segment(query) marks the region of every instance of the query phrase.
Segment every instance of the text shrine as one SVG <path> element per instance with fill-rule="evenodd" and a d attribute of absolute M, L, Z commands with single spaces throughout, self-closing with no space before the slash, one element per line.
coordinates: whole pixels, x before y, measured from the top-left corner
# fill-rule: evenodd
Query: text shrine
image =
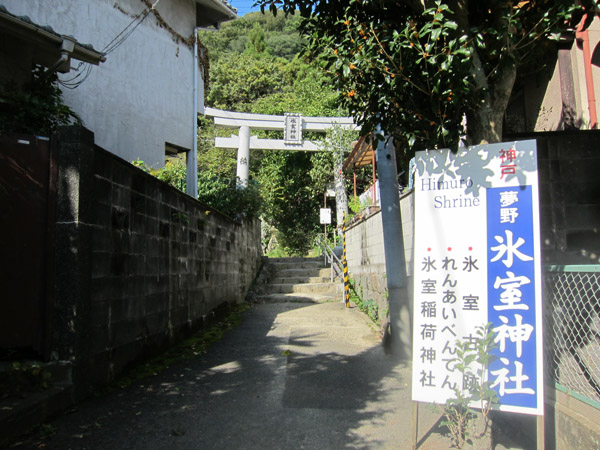
<path fill-rule="evenodd" d="M 475 349 L 477 328 L 491 322 L 496 348 L 486 375 L 492 389 L 496 391 L 500 410 L 543 415 L 543 367 L 541 310 L 541 279 L 537 164 L 535 140 L 471 147 L 454 154 L 447 150 L 416 152 L 417 170 L 415 176 L 415 247 L 413 354 L 413 400 L 440 404 L 455 396 L 455 388 L 466 391 L 480 381 L 471 375 L 463 376 L 455 367 L 456 341 L 461 341 L 470 349 Z"/>

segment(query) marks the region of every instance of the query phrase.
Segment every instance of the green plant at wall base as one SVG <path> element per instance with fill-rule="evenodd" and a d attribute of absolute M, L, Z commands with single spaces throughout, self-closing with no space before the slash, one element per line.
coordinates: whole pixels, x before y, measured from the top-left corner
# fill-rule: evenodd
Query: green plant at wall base
<path fill-rule="evenodd" d="M 126 387 L 156 375 L 176 363 L 195 358 L 208 352 L 212 345 L 220 340 L 231 330 L 240 324 L 245 311 L 252 307 L 247 302 L 233 306 L 230 312 L 220 320 L 200 330 L 195 334 L 169 349 L 164 353 L 150 359 L 144 363 L 134 367 L 109 384 L 97 388 L 94 392 L 94 397 L 101 397 L 115 391 Z"/>
<path fill-rule="evenodd" d="M 363 300 L 362 289 L 360 295 L 359 294 L 356 289 L 356 284 L 354 280 L 350 279 L 349 281 L 350 285 L 350 300 L 363 312 L 368 315 L 368 316 L 374 323 L 379 324 L 379 308 L 378 304 L 375 300 L 371 299 L 367 300 Z"/>
<path fill-rule="evenodd" d="M 35 428 L 40 437 L 44 438 L 48 438 L 53 436 L 57 433 L 58 429 L 57 427 L 51 424 L 42 424 Z"/>
<path fill-rule="evenodd" d="M 490 422 L 489 414 L 494 404 L 498 403 L 497 393 L 490 387 L 491 382 L 487 380 L 488 366 L 496 357 L 491 353 L 496 347 L 491 322 L 476 328 L 476 338 L 474 343 L 457 340 L 456 345 L 456 356 L 453 360 L 455 369 L 460 374 L 463 381 L 463 387 L 454 387 L 455 396 L 447 400 L 441 411 L 446 419 L 440 424 L 447 427 L 450 433 L 453 444 L 461 449 L 468 439 L 480 439 L 487 434 Z M 476 425 L 477 414 L 472 404 L 477 404 L 481 412 L 481 426 Z"/>
<path fill-rule="evenodd" d="M 0 379 L 0 400 L 11 397 L 19 396 L 23 392 L 28 392 L 40 389 L 46 389 L 50 388 L 52 375 L 50 371 L 45 368 L 42 363 L 35 361 L 13 361 L 10 367 L 6 367 Z"/>

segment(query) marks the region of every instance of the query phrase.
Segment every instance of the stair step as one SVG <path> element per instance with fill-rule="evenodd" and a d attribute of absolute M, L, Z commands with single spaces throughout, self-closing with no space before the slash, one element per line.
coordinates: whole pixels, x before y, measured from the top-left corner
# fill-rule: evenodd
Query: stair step
<path fill-rule="evenodd" d="M 294 277 L 329 277 L 331 272 L 331 268 L 313 268 L 309 269 L 303 268 L 288 268 L 286 269 L 275 270 L 275 274 L 277 278 Z"/>
<path fill-rule="evenodd" d="M 268 262 L 274 269 L 276 271 L 291 269 L 319 269 L 324 267 L 323 260 L 315 260 L 313 261 L 285 261 L 273 263 L 274 262 L 268 261 Z"/>
<path fill-rule="evenodd" d="M 264 291 L 274 294 L 279 293 L 308 293 L 323 294 L 334 293 L 336 292 L 336 288 L 335 284 L 327 283 L 283 284 L 274 284 L 272 283 L 264 287 Z"/>
<path fill-rule="evenodd" d="M 276 270 L 291 269 L 312 269 L 324 267 L 323 260 L 322 258 L 278 258 L 274 259 L 269 258 L 265 263 L 271 266 Z"/>
<path fill-rule="evenodd" d="M 302 276 L 284 277 L 278 276 L 271 281 L 272 284 L 298 284 L 307 283 L 311 284 L 320 283 L 330 283 L 330 276 Z"/>
<path fill-rule="evenodd" d="M 290 303 L 294 302 L 303 303 L 325 303 L 338 301 L 342 301 L 341 294 L 330 295 L 303 293 L 280 293 L 278 294 L 270 294 L 260 295 L 255 298 L 255 301 L 266 303 Z"/>
<path fill-rule="evenodd" d="M 313 258 L 305 257 L 281 257 L 279 258 L 267 258 L 267 263 L 296 263 L 300 262 L 315 263 L 315 262 L 319 263 L 323 261 L 323 257 L 311 257 Z"/>
<path fill-rule="evenodd" d="M 342 300 L 342 291 L 341 284 L 338 279 L 331 282 L 331 268 L 324 266 L 322 257 L 316 258 L 269 258 L 265 261 L 265 265 L 269 269 L 265 272 L 269 275 L 267 284 L 262 284 L 256 287 L 254 300 L 260 302 L 306 302 L 315 303 Z"/>

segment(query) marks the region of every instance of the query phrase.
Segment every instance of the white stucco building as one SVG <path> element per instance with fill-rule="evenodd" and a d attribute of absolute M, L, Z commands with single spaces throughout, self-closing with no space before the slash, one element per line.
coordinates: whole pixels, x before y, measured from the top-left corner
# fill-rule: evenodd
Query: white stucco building
<path fill-rule="evenodd" d="M 65 102 L 82 118 L 85 127 L 93 131 L 98 145 L 128 161 L 141 160 L 154 167 L 164 165 L 165 153 L 192 151 L 195 144 L 195 111 L 203 112 L 204 87 L 202 60 L 202 50 L 199 58 L 195 58 L 193 41 L 196 27 L 211 27 L 236 17 L 235 11 L 222 0 L 0 0 L 1 4 L 13 15 L 26 16 L 35 24 L 51 26 L 56 33 L 75 37 L 78 42 L 89 44 L 98 52 L 105 54 L 105 61 L 97 66 L 75 60 L 71 62 L 71 72 L 60 74 Z"/>

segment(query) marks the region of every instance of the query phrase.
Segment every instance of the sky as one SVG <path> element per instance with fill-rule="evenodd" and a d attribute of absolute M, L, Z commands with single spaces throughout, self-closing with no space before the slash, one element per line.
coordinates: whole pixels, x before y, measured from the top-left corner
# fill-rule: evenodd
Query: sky
<path fill-rule="evenodd" d="M 238 9 L 238 16 L 242 16 L 250 12 L 260 11 L 260 7 L 252 7 L 256 0 L 228 0 L 229 4 L 234 8 Z"/>

